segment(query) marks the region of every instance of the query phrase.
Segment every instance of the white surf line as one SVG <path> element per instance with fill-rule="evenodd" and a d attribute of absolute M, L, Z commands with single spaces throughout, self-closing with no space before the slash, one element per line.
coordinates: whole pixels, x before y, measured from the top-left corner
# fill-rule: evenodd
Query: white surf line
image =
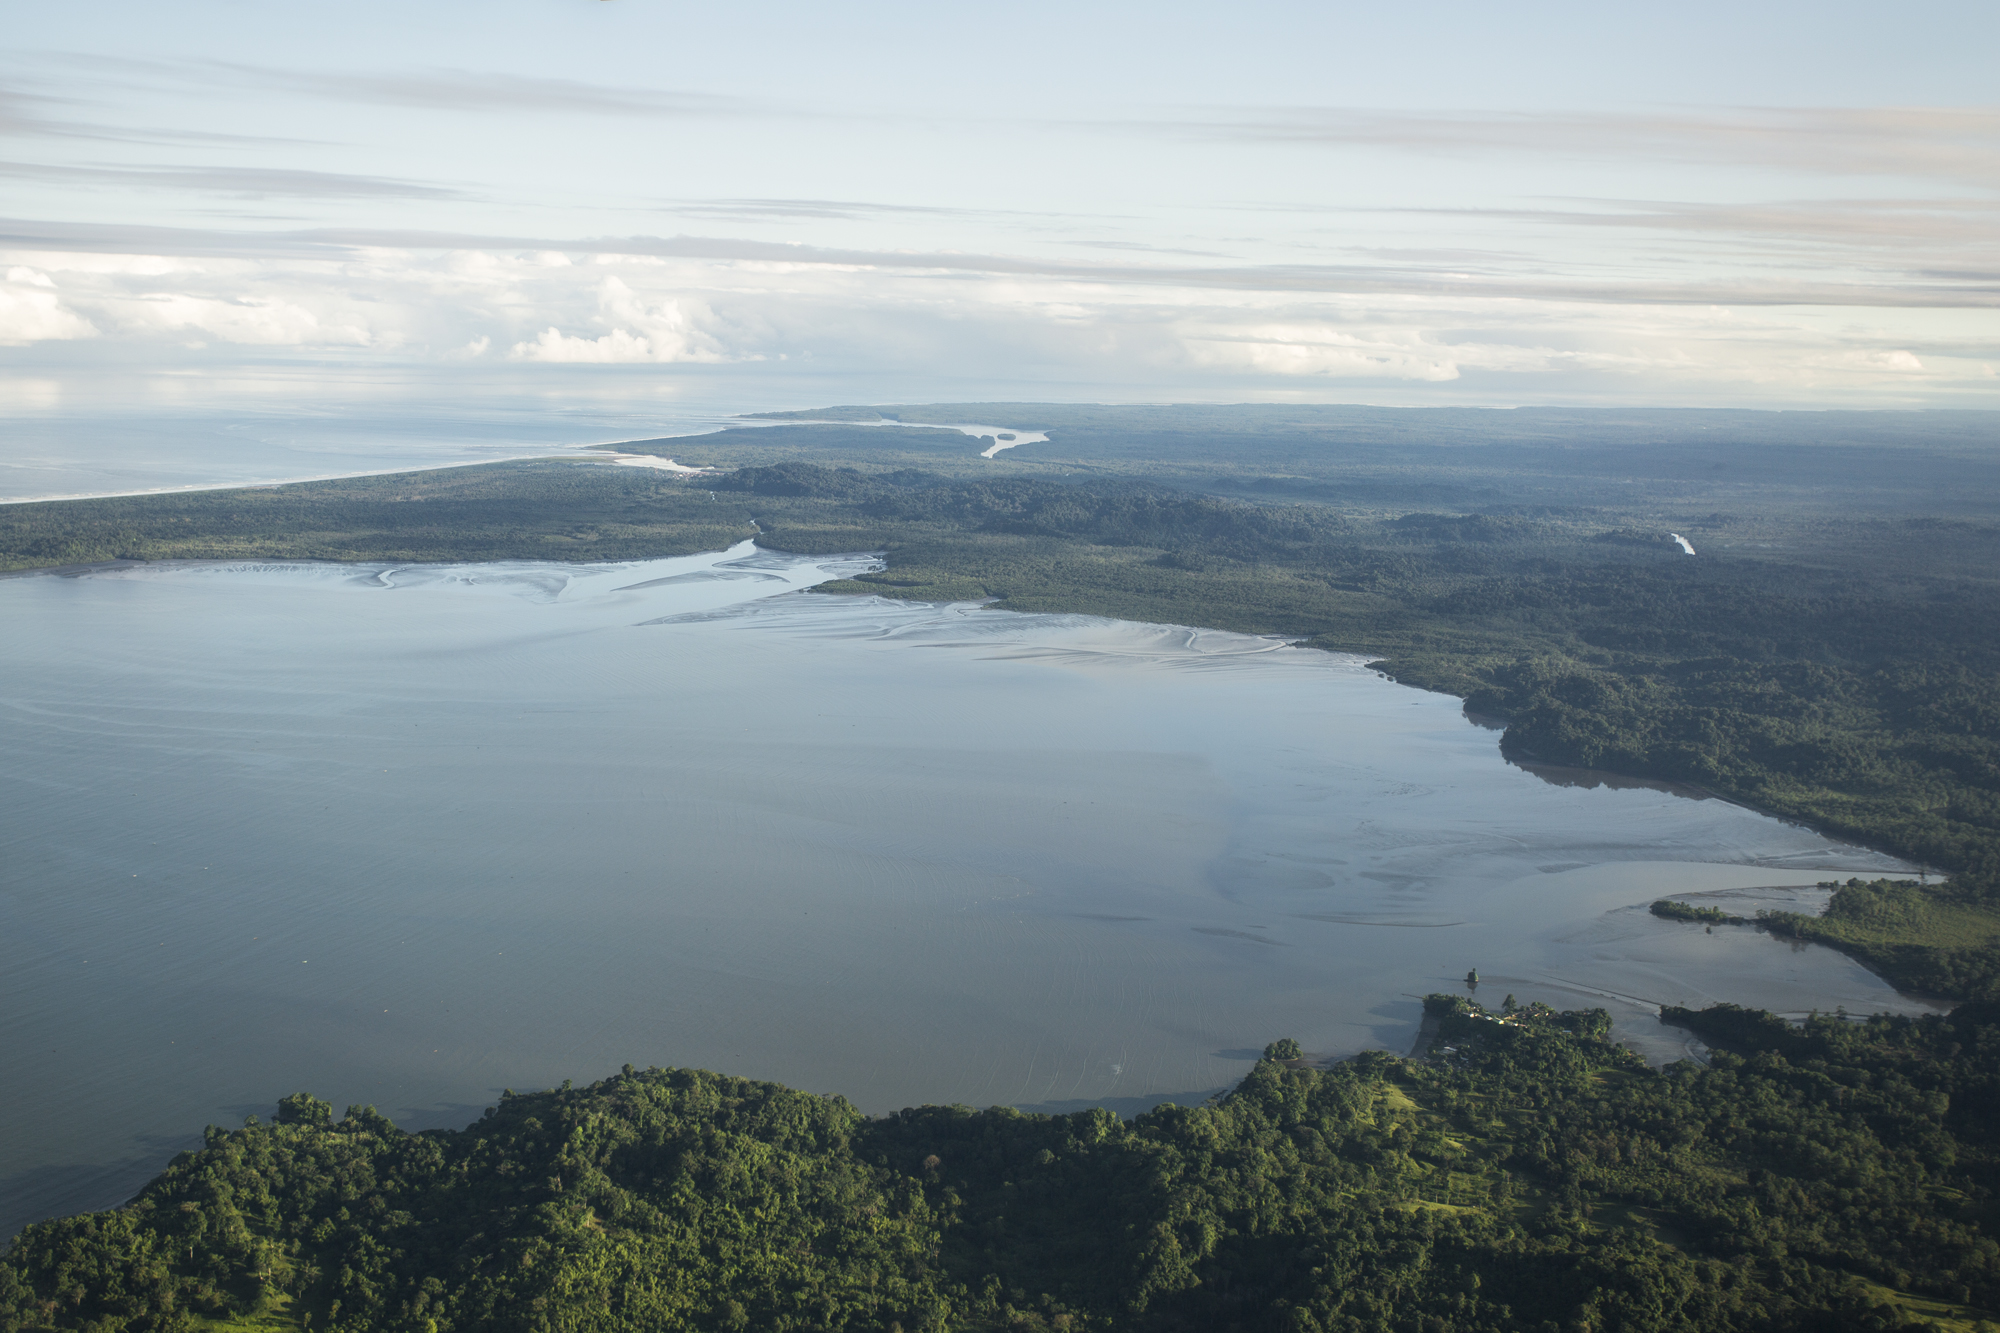
<path fill-rule="evenodd" d="M 609 454 L 610 461 L 615 465 L 658 469 L 677 474 L 690 475 L 712 472 L 718 470 L 710 467 L 680 465 L 674 459 L 645 454 L 620 454 Z"/>
<path fill-rule="evenodd" d="M 597 444 L 568 445 L 549 445 L 549 452 L 497 455 L 450 462 L 439 462 L 297 476 L 190 483 L 107 492 L 93 491 L 0 497 L 0 506 L 64 501 L 177 495 L 232 490 L 268 489 L 319 482 L 413 475 L 512 462 L 562 461 L 580 457 L 585 461 L 600 461 L 608 457 L 619 463 L 629 458 L 652 458 L 648 455 L 605 455 Z M 707 468 L 690 469 L 675 465 L 671 459 L 665 461 L 672 471 L 715 471 Z M 635 463 L 639 466 L 652 466 L 657 464 Z"/>

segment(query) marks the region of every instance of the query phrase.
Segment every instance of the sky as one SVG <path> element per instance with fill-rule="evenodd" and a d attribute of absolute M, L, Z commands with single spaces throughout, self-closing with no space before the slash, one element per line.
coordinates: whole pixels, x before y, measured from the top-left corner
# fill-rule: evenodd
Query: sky
<path fill-rule="evenodd" d="M 2000 408 L 2000 6 L 1974 4 L 1301 3 L 694 5 L 655 0 L 101 2 L 14 8 L 0 80 L 0 417 L 91 408 L 276 404 L 305 399 L 386 404 L 765 408 L 961 399 Z"/>

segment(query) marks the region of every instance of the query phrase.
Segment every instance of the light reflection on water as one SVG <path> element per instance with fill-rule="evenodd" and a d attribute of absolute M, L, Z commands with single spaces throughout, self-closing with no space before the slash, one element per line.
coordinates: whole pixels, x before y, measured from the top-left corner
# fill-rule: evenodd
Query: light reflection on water
<path fill-rule="evenodd" d="M 180 566 L 85 577 L 0 579 L 5 877 L 0 887 L 1 1231 L 33 1215 L 116 1202 L 208 1121 L 231 1123 L 297 1089 L 378 1106 L 410 1126 L 464 1123 L 501 1090 L 597 1078 L 625 1063 L 698 1065 L 846 1095 L 874 1112 L 923 1101 L 1121 1109 L 1200 1097 L 1237 1079 L 1265 1041 L 1291 1034 L 1322 1055 L 1411 1045 L 1422 996 L 1480 970 L 1482 999 L 1607 1004 L 1626 1038 L 1657 1059 L 1684 1051 L 1653 1007 L 1728 999 L 1787 1012 L 1916 1008 L 1836 953 L 1653 920 L 1643 906 L 1663 893 L 1714 893 L 1743 904 L 1815 902 L 1814 880 L 1899 866 L 1728 804 L 1641 787 L 1555 786 L 1508 764 L 1453 700 L 1392 685 L 1356 661 L 1212 631 L 780 592 L 865 567 L 865 559 L 807 560 L 744 549 L 722 555 L 621 566 Z"/>

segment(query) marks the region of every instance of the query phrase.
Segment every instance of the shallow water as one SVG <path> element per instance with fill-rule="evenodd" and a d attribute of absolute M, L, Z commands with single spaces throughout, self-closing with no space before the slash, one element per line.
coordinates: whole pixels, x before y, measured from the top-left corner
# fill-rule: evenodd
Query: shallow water
<path fill-rule="evenodd" d="M 1665 892 L 1816 904 L 1815 879 L 1900 868 L 1892 861 L 1733 806 L 1641 786 L 1557 785 L 1507 763 L 1452 699 L 1392 685 L 1358 662 L 1242 635 L 791 592 L 865 567 L 867 559 L 802 559 L 743 548 L 721 555 L 619 566 L 157 566 L 103 575 L 1 579 L 0 802 L 0 1233 L 31 1217 L 118 1202 L 209 1122 L 234 1123 L 296 1090 L 378 1106 L 410 1127 L 464 1123 L 502 1090 L 598 1078 L 624 1063 L 697 1065 L 846 1095 L 873 1112 L 926 1101 L 1065 1108 L 1196 1099 L 1239 1078 L 1264 1042 L 1289 1034 L 1322 1055 L 1411 1045 L 1424 995 L 1481 971 L 1480 999 L 1608 1004 L 1624 1037 L 1658 1060 L 1684 1051 L 1654 1006 L 1728 999 L 1787 1011 L 1916 1009 L 1841 955 L 1760 935 L 1658 922 L 1643 907 Z"/>

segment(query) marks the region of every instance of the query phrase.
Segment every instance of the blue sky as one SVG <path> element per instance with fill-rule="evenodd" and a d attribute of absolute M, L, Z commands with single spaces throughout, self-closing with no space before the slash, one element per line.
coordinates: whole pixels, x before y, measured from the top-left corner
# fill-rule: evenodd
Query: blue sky
<path fill-rule="evenodd" d="M 648 0 L 305 4 L 110 2 L 16 10 L 0 72 L 0 412 L 99 403 L 267 401 L 309 384 L 365 397 L 740 402 L 744 408 L 825 402 L 981 398 L 2000 407 L 2000 122 L 1994 6 L 1351 4 L 694 7 Z"/>

